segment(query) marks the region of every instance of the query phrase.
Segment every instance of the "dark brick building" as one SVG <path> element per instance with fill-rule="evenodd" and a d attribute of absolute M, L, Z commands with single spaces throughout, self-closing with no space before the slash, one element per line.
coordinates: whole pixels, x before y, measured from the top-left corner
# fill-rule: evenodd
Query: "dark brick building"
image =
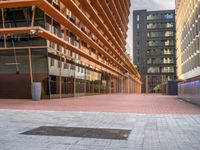
<path fill-rule="evenodd" d="M 138 69 L 142 76 L 143 85 L 142 88 L 142 92 L 146 92 L 146 83 L 148 83 L 148 92 L 150 93 L 161 92 L 162 82 L 168 80 L 172 80 L 176 79 L 176 48 L 175 34 L 176 30 L 175 21 L 175 10 L 154 11 L 140 10 L 135 10 L 133 13 L 133 59 L 135 64 L 137 65 Z M 146 82 L 147 76 L 148 78 L 148 82 Z"/>

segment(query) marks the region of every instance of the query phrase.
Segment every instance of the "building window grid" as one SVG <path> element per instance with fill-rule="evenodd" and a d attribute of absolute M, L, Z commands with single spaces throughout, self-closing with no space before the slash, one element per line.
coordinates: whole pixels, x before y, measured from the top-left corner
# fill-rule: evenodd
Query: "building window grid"
<path fill-rule="evenodd" d="M 183 46 L 182 49 L 183 49 L 182 54 L 182 62 L 183 73 L 186 73 L 193 69 L 194 69 L 200 66 L 199 55 L 199 49 L 200 37 L 199 39 L 200 31 L 200 19 L 199 15 L 200 9 L 199 3 L 198 3 L 198 7 L 196 7 L 197 5 L 192 7 L 188 7 L 192 10 L 188 10 L 188 8 L 185 13 L 185 16 L 188 16 L 187 22 L 186 22 L 182 31 L 183 34 L 181 35 L 184 37 L 182 42 L 181 40 L 181 42 Z M 192 12 L 192 14 L 190 13 L 188 12 Z M 189 58 L 188 60 L 188 56 L 190 56 Z M 190 28 L 188 27 L 193 26 Z M 180 26 L 179 24 L 178 28 Z M 179 34 L 181 33 L 177 33 Z M 189 48 L 188 46 L 189 44 Z"/>

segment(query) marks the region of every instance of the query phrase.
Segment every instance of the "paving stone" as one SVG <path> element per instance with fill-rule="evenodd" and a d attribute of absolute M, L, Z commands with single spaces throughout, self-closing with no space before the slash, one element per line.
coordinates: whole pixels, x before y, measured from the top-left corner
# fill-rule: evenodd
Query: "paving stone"
<path fill-rule="evenodd" d="M 186 110 L 187 113 L 176 114 L 172 113 L 158 114 L 150 112 L 148 113 L 136 113 L 108 112 L 92 112 L 70 111 L 60 111 L 38 110 L 26 110 L 4 109 L 0 109 L 0 150 L 66 150 L 197 150 L 200 146 L 200 115 L 190 112 L 198 112 L 197 107 L 189 105 L 188 107 L 184 102 L 184 108 L 186 109 L 190 106 L 190 111 Z M 55 126 L 70 127 L 93 128 L 123 129 L 132 130 L 127 140 L 116 140 L 79 138 L 75 137 L 45 136 L 21 135 L 21 133 L 41 126 Z"/>
<path fill-rule="evenodd" d="M 28 100 L 6 99 L 0 99 L 0 109 L 17 109 L 32 110 L 67 111 L 74 111 L 95 112 L 114 112 L 119 113 L 117 112 L 132 113 L 140 113 L 163 114 L 200 114 L 200 110 L 199 107 L 177 99 L 177 96 L 172 96 L 149 94 L 147 98 L 146 94 L 107 94 L 103 95 L 100 95 L 70 98 L 60 99 L 48 100 L 34 101 Z M 56 119 L 60 123 L 59 118 L 63 116 L 59 116 L 50 119 Z M 123 121 L 117 125 L 119 126 L 123 126 Z M 86 116 L 85 120 L 83 118 L 82 121 L 86 121 L 90 118 L 88 118 Z M 109 120 L 102 120 L 100 117 L 99 119 L 103 122 Z M 169 122 L 170 117 L 166 123 L 174 124 Z M 76 118 L 81 119 L 81 115 Z M 10 119 L 15 116 L 9 116 Z M 180 119 L 188 119 L 187 117 Z M 114 119 L 113 122 L 116 122 L 116 119 Z M 69 119 L 75 119 L 70 117 Z M 23 117 L 23 115 L 20 116 Z M 47 116 L 48 119 L 48 115 Z"/>

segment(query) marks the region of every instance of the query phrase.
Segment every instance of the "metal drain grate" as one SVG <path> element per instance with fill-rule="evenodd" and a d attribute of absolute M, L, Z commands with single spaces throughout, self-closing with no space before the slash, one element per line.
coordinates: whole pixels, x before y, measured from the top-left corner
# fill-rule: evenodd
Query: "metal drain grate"
<path fill-rule="evenodd" d="M 38 135 L 55 136 L 62 136 L 77 137 L 90 138 L 107 139 L 114 139 L 123 140 L 127 140 L 131 131 L 131 130 L 112 129 L 94 128 L 87 128 L 69 127 L 64 127 L 46 126 L 43 126 L 39 127 L 23 133 L 21 134 L 32 135 Z"/>

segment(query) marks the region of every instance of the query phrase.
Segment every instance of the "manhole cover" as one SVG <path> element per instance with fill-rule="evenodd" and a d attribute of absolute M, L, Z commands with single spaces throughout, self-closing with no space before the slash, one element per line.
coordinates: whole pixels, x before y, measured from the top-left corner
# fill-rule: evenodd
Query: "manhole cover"
<path fill-rule="evenodd" d="M 90 138 L 107 139 L 112 139 L 127 140 L 131 130 L 112 129 L 94 128 L 87 128 L 69 127 L 64 127 L 46 126 L 42 126 L 25 132 L 21 134 L 32 135 L 38 135 L 55 136 L 62 136 L 77 137 Z"/>

